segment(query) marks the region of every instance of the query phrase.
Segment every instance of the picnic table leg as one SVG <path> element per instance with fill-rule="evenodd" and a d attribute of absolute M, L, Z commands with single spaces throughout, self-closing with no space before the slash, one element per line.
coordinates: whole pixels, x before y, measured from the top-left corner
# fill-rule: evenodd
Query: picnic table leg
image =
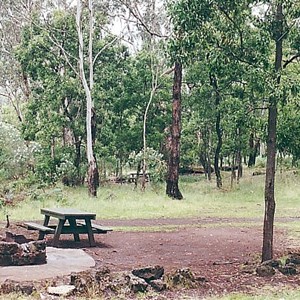
<path fill-rule="evenodd" d="M 50 217 L 50 216 L 45 215 L 45 216 L 44 220 L 43 225 L 47 227 L 49 223 Z M 38 239 L 41 240 L 43 240 L 46 233 L 42 231 L 39 231 L 39 235 Z"/>
<path fill-rule="evenodd" d="M 77 226 L 76 221 L 74 218 L 69 218 L 68 220 L 70 225 L 74 230 L 73 237 L 74 235 L 74 239 L 77 243 L 78 242 L 80 241 L 79 234 L 75 232 L 78 230 L 76 230 Z"/>
<path fill-rule="evenodd" d="M 65 220 L 59 219 L 59 222 L 56 228 L 54 235 L 53 241 L 53 245 L 54 247 L 58 246 L 58 242 L 59 242 L 60 235 L 62 231 L 63 225 L 64 227 Z"/>
<path fill-rule="evenodd" d="M 91 247 L 93 247 L 97 244 L 95 244 L 94 235 L 92 229 L 91 220 L 88 218 L 85 219 L 85 220 L 88 236 L 89 242 Z"/>

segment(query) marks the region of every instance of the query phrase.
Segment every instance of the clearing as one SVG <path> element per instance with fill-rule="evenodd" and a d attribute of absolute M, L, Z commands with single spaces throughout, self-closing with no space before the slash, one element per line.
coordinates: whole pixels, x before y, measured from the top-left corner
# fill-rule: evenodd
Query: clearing
<path fill-rule="evenodd" d="M 63 235 L 59 244 L 60 248 L 81 248 L 94 258 L 97 267 L 107 267 L 112 271 L 127 271 L 137 267 L 144 267 L 150 265 L 160 265 L 164 267 L 166 274 L 179 268 L 188 268 L 197 275 L 205 278 L 206 282 L 198 289 L 187 292 L 200 296 L 229 293 L 230 292 L 258 292 L 257 288 L 265 286 L 273 287 L 277 289 L 285 285 L 297 287 L 300 282 L 300 275 L 286 276 L 278 274 L 272 277 L 259 277 L 247 270 L 253 270 L 253 264 L 259 263 L 262 241 L 262 219 L 235 219 L 203 218 L 163 219 L 145 220 L 103 220 L 100 225 L 113 227 L 114 231 L 105 235 L 95 235 L 96 247 L 89 247 L 87 237 L 83 236 L 81 243 L 75 243 L 72 236 Z M 284 230 L 275 230 L 275 255 L 277 259 L 290 251 L 297 252 L 297 244 L 291 244 Z M 28 238 L 37 239 L 37 233 L 29 231 L 13 223 L 9 230 L 15 233 L 22 234 Z M 5 235 L 4 222 L 1 226 L 0 235 Z M 290 219 L 280 221 L 291 222 L 298 220 Z M 48 241 L 51 242 L 51 234 Z M 168 298 L 172 297 L 168 293 Z"/>

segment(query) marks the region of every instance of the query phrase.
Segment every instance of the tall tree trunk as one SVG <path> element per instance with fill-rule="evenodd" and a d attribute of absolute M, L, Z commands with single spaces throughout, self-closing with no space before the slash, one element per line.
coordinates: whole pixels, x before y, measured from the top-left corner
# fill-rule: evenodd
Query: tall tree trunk
<path fill-rule="evenodd" d="M 152 56 L 151 57 L 151 71 L 152 75 L 151 88 L 150 97 L 145 110 L 143 122 L 143 155 L 142 174 L 143 174 L 142 179 L 142 191 L 145 191 L 146 184 L 147 168 L 147 162 L 146 158 L 147 154 L 147 135 L 146 137 L 147 129 L 147 123 L 148 113 L 158 86 L 158 70 L 154 68 Z"/>
<path fill-rule="evenodd" d="M 239 184 L 240 177 L 241 179 L 243 175 L 242 157 L 241 151 L 239 148 L 236 155 L 236 163 L 238 167 L 237 182 Z"/>
<path fill-rule="evenodd" d="M 235 156 L 234 153 L 232 158 L 231 165 L 231 188 L 233 188 L 233 184 L 236 179 L 235 163 Z"/>
<path fill-rule="evenodd" d="M 273 235 L 274 223 L 275 207 L 276 207 L 274 191 L 275 183 L 275 174 L 276 152 L 277 107 L 277 99 L 273 96 L 271 96 L 268 112 L 268 125 L 267 148 L 267 163 L 266 168 L 265 191 L 265 212 L 264 217 L 263 238 L 262 257 L 262 261 L 273 259 Z M 276 43 L 275 68 L 277 84 L 277 88 L 279 88 L 280 80 L 280 71 L 282 66 L 283 46 L 283 17 L 282 4 L 278 2 L 276 9 L 275 23 Z"/>
<path fill-rule="evenodd" d="M 212 87 L 213 87 L 215 94 L 216 119 L 215 126 L 217 137 L 217 145 L 215 151 L 214 162 L 214 166 L 216 177 L 216 183 L 218 188 L 222 188 L 222 179 L 219 164 L 220 154 L 222 146 L 222 138 L 221 121 L 221 117 L 220 108 L 221 96 L 219 92 L 218 85 L 218 83 L 216 77 L 212 75 L 210 75 L 210 82 Z"/>
<path fill-rule="evenodd" d="M 255 166 L 256 160 L 257 154 L 258 156 L 258 151 L 260 146 L 260 142 L 259 138 L 255 138 L 254 132 L 250 134 L 249 142 L 249 146 L 250 150 L 248 162 L 247 164 L 249 168 L 250 167 Z"/>
<path fill-rule="evenodd" d="M 75 154 L 74 165 L 76 169 L 77 175 L 78 184 L 82 184 L 83 180 L 82 180 L 80 172 L 81 156 L 81 138 L 74 134 L 75 146 Z"/>
<path fill-rule="evenodd" d="M 182 64 L 176 61 L 175 66 L 173 84 L 173 94 L 172 115 L 171 138 L 171 144 L 169 157 L 168 168 L 166 193 L 170 198 L 181 200 L 183 197 L 179 189 L 178 183 L 179 177 L 180 146 L 181 124 L 181 96 L 182 74 Z"/>
<path fill-rule="evenodd" d="M 237 136 L 238 140 L 237 145 L 236 158 L 237 172 L 237 184 L 239 184 L 239 181 L 243 174 L 242 159 L 241 149 L 242 147 L 242 131 L 240 125 L 237 128 Z"/>
<path fill-rule="evenodd" d="M 199 135 L 199 140 L 201 135 L 203 141 L 203 145 L 200 150 L 199 159 L 199 160 L 202 165 L 204 169 L 205 175 L 208 181 L 211 181 L 211 176 L 212 170 L 211 170 L 210 151 L 210 130 L 209 128 L 205 128 Z"/>
<path fill-rule="evenodd" d="M 97 197 L 97 188 L 99 184 L 99 174 L 96 159 L 93 151 L 95 139 L 95 121 L 95 112 L 94 105 L 92 97 L 93 83 L 93 51 L 92 47 L 93 41 L 93 7 L 92 0 L 88 0 L 89 6 L 89 47 L 88 51 L 89 55 L 89 84 L 88 84 L 84 68 L 84 63 L 83 46 L 84 48 L 83 35 L 81 25 L 82 5 L 81 0 L 77 0 L 77 9 L 76 22 L 78 35 L 79 45 L 79 61 L 80 79 L 83 85 L 86 96 L 86 123 L 87 141 L 86 146 L 87 150 L 88 170 L 88 191 L 90 196 Z"/>

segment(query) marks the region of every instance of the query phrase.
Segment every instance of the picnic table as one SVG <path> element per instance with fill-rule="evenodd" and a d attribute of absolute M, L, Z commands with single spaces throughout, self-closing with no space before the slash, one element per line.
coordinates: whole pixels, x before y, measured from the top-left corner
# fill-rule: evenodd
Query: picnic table
<path fill-rule="evenodd" d="M 79 242 L 80 240 L 79 234 L 87 234 L 88 236 L 90 246 L 95 246 L 95 242 L 94 235 L 96 233 L 104 234 L 113 229 L 105 227 L 92 223 L 92 220 L 96 220 L 96 214 L 79 210 L 74 208 L 42 208 L 40 213 L 44 215 L 44 220 L 43 225 L 37 223 L 29 222 L 24 223 L 28 230 L 39 230 L 39 235 L 38 239 L 43 240 L 46 234 L 54 234 L 53 241 L 53 246 L 57 247 L 59 242 L 60 236 L 62 234 L 73 234 L 75 241 Z M 50 224 L 50 218 L 56 219 L 56 224 Z"/>

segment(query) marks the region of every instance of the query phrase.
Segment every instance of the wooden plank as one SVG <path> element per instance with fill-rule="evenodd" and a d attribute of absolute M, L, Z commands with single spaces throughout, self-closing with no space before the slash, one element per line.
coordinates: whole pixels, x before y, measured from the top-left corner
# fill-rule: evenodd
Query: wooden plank
<path fill-rule="evenodd" d="M 104 231 L 108 232 L 109 231 L 113 231 L 113 229 L 108 227 L 103 226 L 95 224 L 92 224 L 92 228 L 93 228 L 100 231 Z"/>
<path fill-rule="evenodd" d="M 53 239 L 52 244 L 54 247 L 58 246 L 60 235 L 64 226 L 65 222 L 65 220 L 61 219 L 60 219 L 58 224 L 55 230 L 54 236 Z"/>
<path fill-rule="evenodd" d="M 88 233 L 89 242 L 91 247 L 94 247 L 95 245 L 94 235 L 91 223 L 91 219 L 87 218 L 88 219 L 85 219 L 86 226 L 84 227 L 87 229 Z"/>
<path fill-rule="evenodd" d="M 74 229 L 73 236 L 74 236 L 74 240 L 77 242 L 81 241 L 80 240 L 79 233 L 78 235 L 77 228 L 76 219 L 74 218 L 68 218 L 68 223 L 69 221 L 70 227 L 72 227 Z"/>
<path fill-rule="evenodd" d="M 41 214 L 42 214 L 60 219 L 67 219 L 71 217 L 72 218 L 73 217 L 77 219 L 85 219 L 86 217 L 90 217 L 91 219 L 95 219 L 97 214 L 88 212 L 77 210 L 79 209 L 71 208 L 42 208 L 41 210 Z"/>
<path fill-rule="evenodd" d="M 92 229 L 96 230 L 93 232 L 98 233 L 107 233 L 109 231 L 113 231 L 113 229 L 108 227 L 103 226 L 92 223 L 91 226 L 92 224 Z M 85 222 L 81 221 L 77 221 L 77 224 L 82 226 L 86 226 Z"/>
<path fill-rule="evenodd" d="M 27 222 L 23 224 L 28 228 L 26 229 L 33 230 L 37 230 L 49 233 L 54 233 L 55 231 L 54 229 L 37 223 L 30 222 Z"/>

